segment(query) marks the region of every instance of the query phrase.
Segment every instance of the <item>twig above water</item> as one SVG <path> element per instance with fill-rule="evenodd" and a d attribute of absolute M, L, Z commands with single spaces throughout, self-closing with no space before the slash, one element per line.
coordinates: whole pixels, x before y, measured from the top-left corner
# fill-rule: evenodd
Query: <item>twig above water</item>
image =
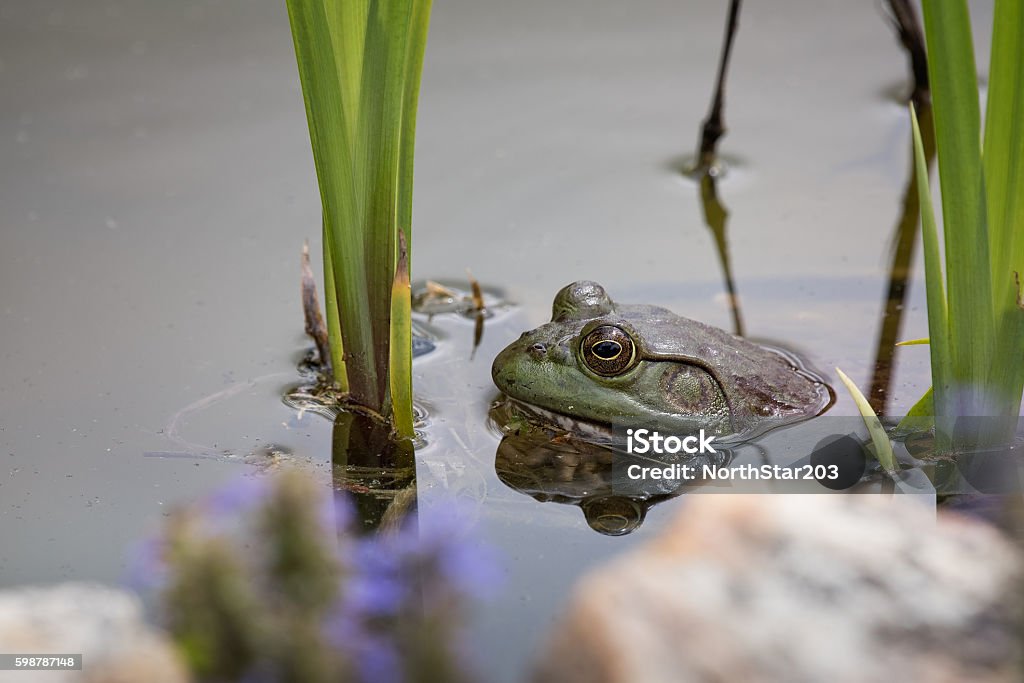
<path fill-rule="evenodd" d="M 733 41 L 738 27 L 738 18 L 742 0 L 731 0 L 730 4 L 725 36 L 717 73 L 715 90 L 710 109 L 707 116 L 702 123 L 696 171 L 702 173 L 707 173 L 714 167 L 717 156 L 717 143 L 726 131 L 723 113 L 725 83 Z"/>

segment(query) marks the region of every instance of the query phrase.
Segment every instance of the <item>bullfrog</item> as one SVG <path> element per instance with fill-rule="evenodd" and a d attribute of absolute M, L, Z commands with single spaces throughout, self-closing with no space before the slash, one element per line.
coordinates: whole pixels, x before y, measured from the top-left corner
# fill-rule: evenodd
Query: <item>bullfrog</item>
<path fill-rule="evenodd" d="M 600 284 L 580 280 L 561 289 L 554 298 L 551 321 L 525 333 L 497 356 L 492 365 L 492 379 L 504 394 L 571 430 L 576 423 L 666 429 L 676 433 L 704 429 L 723 437 L 747 435 L 819 414 L 831 404 L 833 394 L 824 381 L 802 368 L 784 354 L 654 305 L 624 305 L 614 303 Z"/>

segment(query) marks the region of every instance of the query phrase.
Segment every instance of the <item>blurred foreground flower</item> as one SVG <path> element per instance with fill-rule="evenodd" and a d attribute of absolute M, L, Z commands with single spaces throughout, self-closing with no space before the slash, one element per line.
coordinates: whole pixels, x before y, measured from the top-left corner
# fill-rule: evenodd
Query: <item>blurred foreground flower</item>
<path fill-rule="evenodd" d="M 286 472 L 273 479 L 249 479 L 219 493 L 204 504 L 177 512 L 171 519 L 162 538 L 145 545 L 139 564 L 152 588 L 160 591 L 161 616 L 199 681 L 267 683 L 470 681 L 460 641 L 469 598 L 482 596 L 495 581 L 494 565 L 484 550 L 467 544 L 454 516 L 420 527 L 414 514 L 393 532 L 356 538 L 347 526 L 352 513 L 347 498 L 332 496 L 298 472 Z"/>

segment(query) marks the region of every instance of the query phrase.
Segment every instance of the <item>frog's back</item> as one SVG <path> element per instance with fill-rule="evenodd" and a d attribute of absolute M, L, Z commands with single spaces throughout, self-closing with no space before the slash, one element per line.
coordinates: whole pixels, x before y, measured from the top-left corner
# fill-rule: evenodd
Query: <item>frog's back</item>
<path fill-rule="evenodd" d="M 625 322 L 643 327 L 642 352 L 648 359 L 690 363 L 701 367 L 710 373 L 720 385 L 730 406 L 735 430 L 740 433 L 749 430 L 766 420 L 782 422 L 816 415 L 826 408 L 833 398 L 826 384 L 782 354 L 712 326 L 680 316 L 664 308 L 647 305 L 617 305 L 616 312 Z"/>

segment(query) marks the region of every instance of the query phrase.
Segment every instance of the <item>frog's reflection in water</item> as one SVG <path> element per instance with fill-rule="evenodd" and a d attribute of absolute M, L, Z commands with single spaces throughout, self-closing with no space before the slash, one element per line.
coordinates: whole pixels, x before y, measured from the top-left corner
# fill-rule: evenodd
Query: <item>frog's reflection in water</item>
<path fill-rule="evenodd" d="M 692 466 L 698 473 L 705 464 L 720 467 L 729 464 L 732 454 L 720 448 L 717 453 L 684 457 L 675 462 L 654 460 L 626 453 L 624 448 L 611 444 L 595 444 L 540 428 L 524 427 L 509 429 L 499 444 L 495 457 L 495 468 L 498 478 L 507 486 L 540 502 L 551 502 L 579 506 L 588 525 L 599 533 L 612 536 L 629 534 L 641 526 L 649 508 L 683 493 L 699 483 L 676 479 L 636 479 L 630 476 L 630 465 L 662 468 L 676 464 Z"/>

